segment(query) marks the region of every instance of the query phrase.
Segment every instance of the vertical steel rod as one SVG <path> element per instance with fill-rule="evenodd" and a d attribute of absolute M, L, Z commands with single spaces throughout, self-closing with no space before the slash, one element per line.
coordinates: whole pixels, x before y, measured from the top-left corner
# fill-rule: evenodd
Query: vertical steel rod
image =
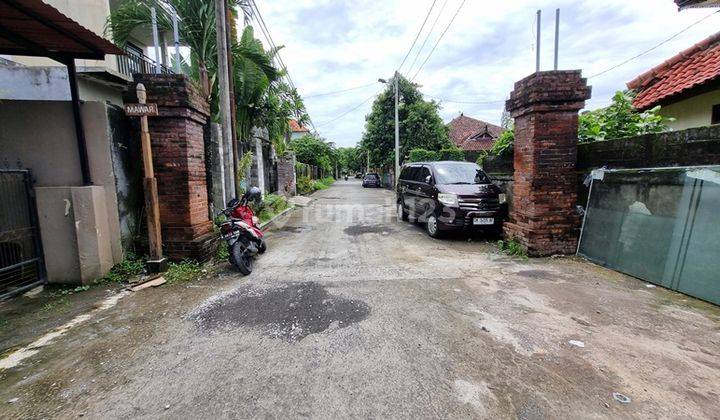
<path fill-rule="evenodd" d="M 155 7 L 151 7 L 151 18 L 152 28 L 153 42 L 155 54 L 155 74 L 161 74 L 160 61 L 160 56 L 159 39 L 157 21 L 157 16 Z"/>
<path fill-rule="evenodd" d="M 177 12 L 173 10 L 172 16 L 173 22 L 173 32 L 175 52 L 175 70 L 177 74 L 181 74 L 181 57 L 179 47 L 180 49 L 179 34 L 178 19 Z"/>
<path fill-rule="evenodd" d="M 536 34 L 536 72 L 540 72 L 540 61 L 541 39 L 541 10 L 537 10 Z"/>
<path fill-rule="evenodd" d="M 558 63 L 559 41 L 559 33 L 560 13 L 560 9 L 558 7 L 555 14 L 555 32 L 554 55 L 554 70 L 558 70 Z"/>

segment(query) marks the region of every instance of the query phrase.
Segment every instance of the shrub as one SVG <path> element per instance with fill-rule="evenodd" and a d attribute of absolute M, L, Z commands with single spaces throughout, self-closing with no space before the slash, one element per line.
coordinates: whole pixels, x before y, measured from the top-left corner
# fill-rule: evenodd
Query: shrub
<path fill-rule="evenodd" d="M 416 148 L 409 151 L 409 162 L 431 161 L 435 161 L 439 160 L 440 156 L 438 152 L 428 150 L 419 148 Z"/>
<path fill-rule="evenodd" d="M 527 254 L 525 250 L 520 243 L 513 239 L 506 240 L 500 240 L 497 242 L 499 250 L 510 256 L 517 256 L 525 259 L 527 258 Z"/>
<path fill-rule="evenodd" d="M 442 160 L 459 161 L 464 161 L 465 159 L 464 151 L 457 147 L 451 147 L 447 148 L 444 148 L 439 151 Z"/>
<path fill-rule="evenodd" d="M 305 195 L 309 194 L 315 191 L 314 186 L 314 181 L 308 177 L 302 176 L 297 178 L 297 190 L 298 194 Z"/>
<path fill-rule="evenodd" d="M 493 144 L 492 148 L 490 150 L 489 154 L 497 156 L 504 156 L 509 155 L 513 153 L 514 141 L 514 130 L 505 130 Z"/>

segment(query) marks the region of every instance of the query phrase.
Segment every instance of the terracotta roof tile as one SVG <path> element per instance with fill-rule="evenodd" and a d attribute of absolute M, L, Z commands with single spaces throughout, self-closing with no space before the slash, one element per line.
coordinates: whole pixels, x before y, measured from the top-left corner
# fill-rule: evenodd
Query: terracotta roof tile
<path fill-rule="evenodd" d="M 502 127 L 462 115 L 454 119 L 448 124 L 449 128 L 449 137 L 454 144 L 464 151 L 472 151 L 489 150 L 502 131 Z"/>
<path fill-rule="evenodd" d="M 291 119 L 290 118 L 289 123 L 291 130 L 291 132 L 297 133 L 306 132 L 310 132 L 310 130 L 309 130 L 303 126 L 302 126 L 295 120 Z"/>
<path fill-rule="evenodd" d="M 634 101 L 634 106 L 639 109 L 648 109 L 681 93 L 704 84 L 720 79 L 720 31 L 714 35 L 698 43 L 639 76 L 627 84 L 628 88 L 633 89 L 637 95 Z"/>

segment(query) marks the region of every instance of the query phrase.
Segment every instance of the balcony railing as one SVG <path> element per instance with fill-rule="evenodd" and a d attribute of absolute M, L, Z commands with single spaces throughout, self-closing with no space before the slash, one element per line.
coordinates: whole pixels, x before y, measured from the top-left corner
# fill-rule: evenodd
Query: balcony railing
<path fill-rule="evenodd" d="M 152 74 L 156 73 L 156 62 L 145 55 L 140 55 L 133 51 L 126 50 L 127 54 L 122 56 L 118 55 L 117 57 L 118 71 L 121 73 L 131 77 L 134 74 L 142 73 L 147 74 Z M 174 74 L 174 71 L 160 63 L 160 73 L 165 74 Z"/>

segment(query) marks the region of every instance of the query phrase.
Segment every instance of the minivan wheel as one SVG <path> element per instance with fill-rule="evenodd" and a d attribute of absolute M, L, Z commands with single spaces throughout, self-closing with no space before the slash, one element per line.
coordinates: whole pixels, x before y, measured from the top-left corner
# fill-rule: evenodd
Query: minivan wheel
<path fill-rule="evenodd" d="M 408 221 L 409 218 L 409 214 L 404 209 L 402 202 L 398 202 L 397 205 L 397 214 L 398 220 L 403 221 Z"/>
<path fill-rule="evenodd" d="M 426 228 L 427 232 L 430 236 L 434 238 L 438 238 L 440 236 L 440 232 L 438 227 L 438 223 L 437 219 L 435 215 L 431 215 L 427 217 Z"/>

